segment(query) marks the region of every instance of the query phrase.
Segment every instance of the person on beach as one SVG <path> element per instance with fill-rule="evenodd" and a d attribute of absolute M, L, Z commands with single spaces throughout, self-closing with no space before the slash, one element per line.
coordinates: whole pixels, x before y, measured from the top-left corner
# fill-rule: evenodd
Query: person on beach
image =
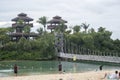
<path fill-rule="evenodd" d="M 118 71 L 114 71 L 116 72 L 111 74 L 109 73 L 105 73 L 104 78 L 101 79 L 103 79 L 107 78 L 108 79 L 112 79 L 119 80 L 119 76 L 120 74 L 118 74 Z"/>
<path fill-rule="evenodd" d="M 16 63 L 14 66 L 14 73 L 16 77 L 18 72 L 18 67 Z"/>
<path fill-rule="evenodd" d="M 120 79 L 120 71 L 118 75 L 119 77 L 118 78 Z"/>

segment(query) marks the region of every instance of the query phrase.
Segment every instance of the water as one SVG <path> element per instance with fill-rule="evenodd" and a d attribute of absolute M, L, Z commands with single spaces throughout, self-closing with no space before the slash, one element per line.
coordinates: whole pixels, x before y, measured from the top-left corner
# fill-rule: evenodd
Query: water
<path fill-rule="evenodd" d="M 0 77 L 11 76 L 13 76 L 14 75 L 13 70 L 14 63 L 15 64 L 17 64 L 19 69 L 18 74 L 19 75 L 30 75 L 45 74 L 58 73 L 58 63 L 60 62 L 56 61 L 2 61 L 4 62 L 0 62 Z M 76 72 L 80 72 L 91 71 L 95 71 L 99 70 L 99 66 L 102 64 L 104 65 L 103 68 L 103 70 L 120 70 L 120 69 L 119 65 L 114 65 L 113 67 L 113 64 L 99 63 L 85 62 L 79 61 L 81 62 L 71 62 L 63 61 L 61 62 L 62 64 L 63 70 L 67 73 L 72 72 L 70 73 Z"/>

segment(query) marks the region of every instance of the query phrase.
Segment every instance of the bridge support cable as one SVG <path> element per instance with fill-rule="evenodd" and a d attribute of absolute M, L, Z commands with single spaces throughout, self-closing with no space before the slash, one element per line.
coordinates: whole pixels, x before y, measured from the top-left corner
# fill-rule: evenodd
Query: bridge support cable
<path fill-rule="evenodd" d="M 64 44 L 63 47 L 64 50 L 63 51 L 65 58 L 72 58 L 70 57 L 74 58 L 72 57 L 77 56 L 78 60 L 79 58 L 82 59 L 90 60 L 103 61 L 109 61 L 110 59 L 111 63 L 113 59 L 113 61 L 118 63 L 120 60 L 120 54 L 116 52 L 103 51 L 93 50 L 86 48 L 80 46 L 82 45 L 75 44 L 68 40 L 69 39 L 63 38 L 64 39 L 63 44 Z"/>

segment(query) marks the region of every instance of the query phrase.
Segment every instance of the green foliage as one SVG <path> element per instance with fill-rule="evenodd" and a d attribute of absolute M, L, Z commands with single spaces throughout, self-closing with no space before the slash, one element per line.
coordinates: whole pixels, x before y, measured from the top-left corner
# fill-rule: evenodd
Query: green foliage
<path fill-rule="evenodd" d="M 44 27 L 44 31 L 47 31 L 45 30 L 47 22 L 47 18 L 48 17 L 44 16 L 40 18 L 39 18 L 37 22 L 43 25 Z"/>
<path fill-rule="evenodd" d="M 29 27 L 28 25 L 24 27 L 24 33 L 30 33 L 30 25 Z"/>
<path fill-rule="evenodd" d="M 85 30 L 85 34 L 86 33 L 88 28 L 90 25 L 91 24 L 82 23 L 81 27 L 82 26 Z"/>
<path fill-rule="evenodd" d="M 29 50 L 30 50 L 30 45 L 28 40 L 25 40 L 27 39 L 23 37 L 21 38 L 20 39 L 17 45 L 17 49 L 20 50 L 26 50 L 24 51 Z"/>
<path fill-rule="evenodd" d="M 73 29 L 74 33 L 78 33 L 79 32 L 81 27 L 78 25 L 74 26 Z"/>
<path fill-rule="evenodd" d="M 14 42 L 9 42 L 5 44 L 4 47 L 5 50 L 10 50 L 8 51 L 16 50 L 16 43 Z"/>
<path fill-rule="evenodd" d="M 54 43 L 54 35 L 52 34 L 45 33 L 47 34 L 43 35 L 35 40 L 28 40 L 25 38 L 24 37 L 20 38 L 21 39 L 17 42 L 11 42 L 11 41 L 3 45 L 5 46 L 2 48 L 1 47 L 0 54 L 0 60 L 8 60 L 12 59 L 17 60 L 22 60 L 20 59 L 25 60 L 32 60 L 30 59 L 34 60 L 32 59 L 36 60 L 47 59 L 51 59 L 55 57 L 56 55 L 55 56 Z"/>
<path fill-rule="evenodd" d="M 22 22 L 25 22 L 21 19 L 20 18 L 17 22 L 17 24 L 21 25 L 25 24 Z"/>
<path fill-rule="evenodd" d="M 10 38 L 7 34 L 14 31 L 9 28 L 0 28 L 0 60 L 12 60 L 10 59 L 19 60 L 23 59 L 26 60 L 36 60 L 47 59 L 51 59 L 56 57 L 54 45 L 55 45 L 54 42 L 55 37 L 53 33 L 48 33 L 46 32 L 43 36 L 43 30 L 41 29 L 38 30 L 40 36 L 36 38 L 33 40 L 31 39 L 27 40 L 27 39 L 23 37 L 17 42 L 12 42 L 11 43 Z M 83 49 L 90 50 L 94 50 L 99 52 L 101 51 L 117 53 L 118 56 L 120 56 L 120 41 L 119 39 L 113 40 L 111 38 L 112 32 L 107 30 L 106 29 L 102 27 L 98 28 L 98 31 L 96 31 L 92 28 L 87 31 L 86 29 L 88 29 L 89 25 L 84 24 L 84 26 L 88 26 L 85 28 L 85 32 L 80 32 L 81 27 L 80 26 L 76 26 L 72 29 L 74 29 L 74 33 L 72 34 L 69 33 L 73 30 L 66 31 L 65 25 L 63 24 L 58 25 L 61 26 L 55 31 L 64 33 L 64 41 L 66 42 L 65 47 L 67 47 L 66 51 L 67 50 L 69 52 L 72 50 L 76 52 L 78 47 L 79 46 L 83 48 Z M 29 33 L 30 31 L 31 30 L 26 27 L 24 30 L 25 33 Z M 102 55 L 102 53 L 101 53 L 98 55 Z M 96 54 L 98 54 L 97 52 Z"/>
<path fill-rule="evenodd" d="M 88 34 L 84 36 L 83 35 L 83 39 L 84 47 L 85 47 L 89 49 L 94 49 L 94 41 L 93 36 L 92 36 Z"/>
<path fill-rule="evenodd" d="M 119 52 L 120 52 L 120 40 L 119 39 L 115 39 L 117 40 L 113 41 L 114 47 L 115 50 Z"/>
<path fill-rule="evenodd" d="M 69 30 L 68 30 L 64 33 L 69 34 L 73 31 Z"/>
<path fill-rule="evenodd" d="M 77 34 L 70 35 L 69 38 L 72 43 L 80 45 L 83 45 L 83 37 L 82 39 L 83 35 L 82 34 L 76 33 Z"/>
<path fill-rule="evenodd" d="M 92 34 L 95 33 L 95 32 L 94 28 L 92 28 L 88 30 L 88 33 Z"/>
<path fill-rule="evenodd" d="M 100 33 L 105 32 L 105 28 L 101 27 L 99 27 L 98 30 L 98 32 L 102 32 Z"/>
<path fill-rule="evenodd" d="M 0 48 L 2 46 L 10 40 L 9 35 L 8 37 L 9 29 L 7 28 L 0 28 Z"/>
<path fill-rule="evenodd" d="M 48 58 L 46 57 L 50 58 L 55 55 L 54 52 L 55 54 L 54 45 L 54 41 L 53 43 L 54 39 L 54 36 L 51 34 L 45 34 L 45 37 L 41 37 L 39 40 L 40 43 L 38 44 L 40 44 L 39 47 L 41 50 L 39 51 L 43 54 L 40 55 L 44 58 Z"/>
<path fill-rule="evenodd" d="M 55 31 L 60 33 L 60 32 L 64 33 L 66 29 L 66 25 L 62 22 L 55 28 Z"/>
<path fill-rule="evenodd" d="M 43 33 L 43 28 L 39 28 L 38 30 L 37 28 L 37 31 L 40 37 Z"/>

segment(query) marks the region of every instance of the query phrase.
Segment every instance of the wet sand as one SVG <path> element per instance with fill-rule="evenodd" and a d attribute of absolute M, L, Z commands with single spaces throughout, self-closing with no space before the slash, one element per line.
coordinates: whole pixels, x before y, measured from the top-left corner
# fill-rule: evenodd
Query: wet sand
<path fill-rule="evenodd" d="M 105 73 L 114 73 L 114 71 L 90 71 L 90 72 L 76 73 L 71 73 L 57 74 L 46 74 L 42 75 L 44 74 L 39 75 L 35 75 L 25 76 L 16 76 L 4 77 L 0 77 L 0 80 L 107 80 L 105 79 L 101 79 L 103 78 Z"/>

